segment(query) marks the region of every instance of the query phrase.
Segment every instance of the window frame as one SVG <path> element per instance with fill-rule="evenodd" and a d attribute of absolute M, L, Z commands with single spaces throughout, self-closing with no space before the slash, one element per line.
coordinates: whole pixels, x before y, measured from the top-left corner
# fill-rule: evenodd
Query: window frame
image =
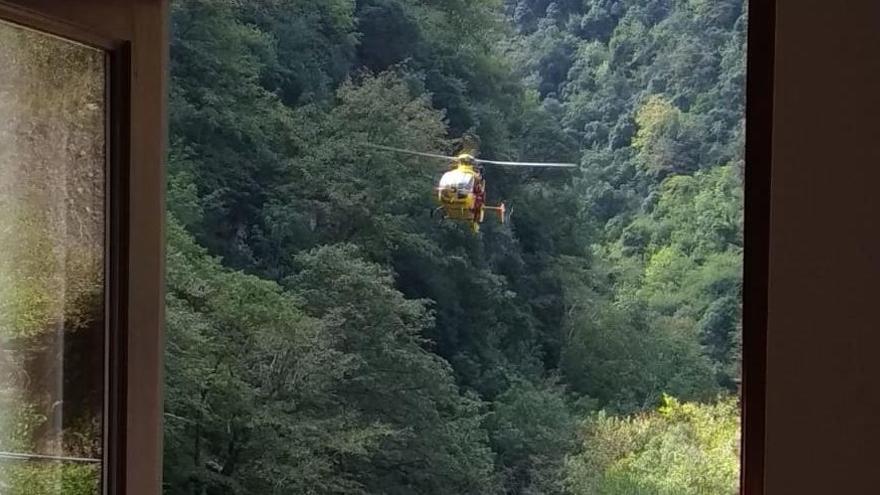
<path fill-rule="evenodd" d="M 103 490 L 105 494 L 158 494 L 162 490 L 162 368 L 164 305 L 164 166 L 167 126 L 165 103 L 167 98 L 168 0 L 118 0 L 114 2 L 72 2 L 61 0 L 0 0 L 0 18 L 11 22 L 104 49 L 108 53 L 107 198 L 106 304 L 108 325 L 105 341 L 105 412 Z M 770 198 L 775 18 L 776 1 L 749 0 L 746 89 L 746 116 L 743 317 L 741 494 L 762 495 L 764 488 L 766 363 L 770 220 Z"/>
<path fill-rule="evenodd" d="M 748 495 L 762 495 L 764 491 L 767 329 L 770 232 L 770 217 L 775 40 L 776 0 L 748 0 L 746 91 L 744 210 L 744 254 L 742 296 L 743 312 L 742 317 L 741 448 L 740 493 Z"/>
<path fill-rule="evenodd" d="M 100 49 L 106 53 L 105 88 L 106 105 L 105 128 L 105 268 L 104 400 L 102 466 L 102 493 L 107 494 L 161 494 L 162 402 L 162 337 L 164 317 L 164 167 L 167 122 L 165 112 L 168 33 L 167 24 L 167 0 L 130 0 L 72 5 L 64 0 L 0 0 L 0 19 L 15 24 Z"/>

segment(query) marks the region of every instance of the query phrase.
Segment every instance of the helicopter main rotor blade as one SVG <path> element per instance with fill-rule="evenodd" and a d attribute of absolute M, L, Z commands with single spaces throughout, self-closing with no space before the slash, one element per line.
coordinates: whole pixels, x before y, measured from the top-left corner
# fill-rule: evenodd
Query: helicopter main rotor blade
<path fill-rule="evenodd" d="M 499 161 L 480 159 L 475 159 L 476 162 L 482 164 L 489 164 L 503 166 L 528 167 L 539 167 L 570 168 L 576 167 L 576 164 L 566 163 L 549 163 L 527 162 L 517 162 Z"/>
<path fill-rule="evenodd" d="M 457 158 L 448 156 L 437 154 L 413 151 L 404 149 L 386 146 L 363 143 L 359 144 L 363 146 L 382 150 L 413 155 L 445 160 L 449 161 L 453 161 Z"/>

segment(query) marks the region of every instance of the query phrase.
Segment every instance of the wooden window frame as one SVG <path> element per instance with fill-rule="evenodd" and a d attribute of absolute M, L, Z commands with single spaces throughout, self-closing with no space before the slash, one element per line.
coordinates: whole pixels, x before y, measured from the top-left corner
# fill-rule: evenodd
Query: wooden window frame
<path fill-rule="evenodd" d="M 106 347 L 107 376 L 105 404 L 104 494 L 155 495 L 161 493 L 162 403 L 162 368 L 164 308 L 164 160 L 167 126 L 165 113 L 168 37 L 166 0 L 65 1 L 61 0 L 0 0 L 0 15 L 2 19 L 101 48 L 109 52 L 108 83 L 108 224 L 107 281 L 108 327 Z M 741 493 L 750 495 L 764 494 L 766 345 L 770 220 L 770 177 L 773 109 L 775 0 L 749 0 L 747 78 L 745 200 L 743 309 L 742 448 Z"/>
<path fill-rule="evenodd" d="M 0 19 L 101 49 L 107 54 L 106 73 L 106 188 L 105 211 L 106 238 L 105 257 L 106 293 L 104 424 L 102 484 L 104 494 L 155 495 L 161 493 L 162 405 L 162 370 L 164 307 L 164 166 L 167 126 L 165 114 L 168 37 L 167 20 L 167 0 L 66 1 L 62 0 L 0 0 Z"/>

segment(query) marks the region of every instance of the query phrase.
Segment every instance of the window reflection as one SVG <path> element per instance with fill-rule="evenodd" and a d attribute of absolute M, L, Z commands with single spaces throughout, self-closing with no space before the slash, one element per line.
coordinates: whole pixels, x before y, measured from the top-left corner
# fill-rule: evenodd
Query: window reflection
<path fill-rule="evenodd" d="M 0 238 L 0 494 L 89 494 L 99 492 L 102 430 L 104 342 L 104 167 L 105 161 L 104 88 L 105 56 L 101 51 L 5 23 L 0 23 Z"/>

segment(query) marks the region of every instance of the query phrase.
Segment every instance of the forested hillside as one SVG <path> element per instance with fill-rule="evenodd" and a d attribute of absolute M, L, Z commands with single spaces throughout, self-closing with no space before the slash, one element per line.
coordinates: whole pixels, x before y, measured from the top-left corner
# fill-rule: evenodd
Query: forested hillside
<path fill-rule="evenodd" d="M 258 0 L 175 0 L 172 5 L 167 312 L 165 485 L 167 494 L 728 494 L 737 492 L 739 423 L 736 395 L 739 358 L 745 14 L 743 0 Z M 515 210 L 509 225 L 484 224 L 481 233 L 430 218 L 431 189 L 443 164 L 359 147 L 362 142 L 433 152 L 456 152 L 464 135 L 477 137 L 484 158 L 579 162 L 577 170 L 487 170 L 490 201 L 505 200 Z"/>

